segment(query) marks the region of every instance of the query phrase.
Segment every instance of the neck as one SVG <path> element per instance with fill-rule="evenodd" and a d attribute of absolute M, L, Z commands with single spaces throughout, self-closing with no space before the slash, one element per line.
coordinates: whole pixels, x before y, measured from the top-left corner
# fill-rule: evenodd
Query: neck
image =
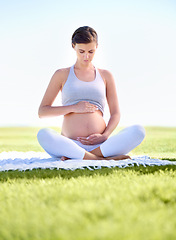
<path fill-rule="evenodd" d="M 93 66 L 92 62 L 85 64 L 80 63 L 78 60 L 77 60 L 74 66 L 79 69 L 81 69 L 85 70 L 93 68 Z"/>

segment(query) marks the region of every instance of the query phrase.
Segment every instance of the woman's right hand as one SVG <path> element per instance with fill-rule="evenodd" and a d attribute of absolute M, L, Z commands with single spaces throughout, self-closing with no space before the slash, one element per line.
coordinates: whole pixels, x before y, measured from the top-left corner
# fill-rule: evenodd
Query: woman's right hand
<path fill-rule="evenodd" d="M 77 113 L 92 113 L 98 110 L 98 107 L 97 106 L 86 101 L 83 101 L 79 102 L 77 104 L 73 105 L 74 107 L 74 112 Z"/>

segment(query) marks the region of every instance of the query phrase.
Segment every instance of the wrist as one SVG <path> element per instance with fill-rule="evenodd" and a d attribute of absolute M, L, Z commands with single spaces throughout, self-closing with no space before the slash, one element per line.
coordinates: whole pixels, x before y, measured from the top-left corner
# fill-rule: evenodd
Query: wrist
<path fill-rule="evenodd" d="M 105 142 L 108 138 L 109 136 L 110 135 L 106 132 L 104 132 L 102 135 L 104 139 Z"/>
<path fill-rule="evenodd" d="M 69 105 L 70 108 L 69 109 L 70 113 L 72 113 L 76 111 L 75 107 L 76 109 L 76 105 L 74 103 L 73 105 Z"/>

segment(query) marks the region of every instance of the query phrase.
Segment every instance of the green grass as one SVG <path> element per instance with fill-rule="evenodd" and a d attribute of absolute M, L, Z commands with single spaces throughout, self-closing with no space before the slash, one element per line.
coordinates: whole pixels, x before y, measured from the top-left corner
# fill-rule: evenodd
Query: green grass
<path fill-rule="evenodd" d="M 24 172 L 16 171 L 0 172 L 0 239 L 41 240 L 71 240 L 87 240 L 91 239 L 100 240 L 114 240 L 118 239 L 123 240 L 155 240 L 176 239 L 176 219 L 175 215 L 176 209 L 176 166 L 141 167 L 143 166 L 121 169 L 117 168 L 109 169 L 105 168 L 93 171 L 85 170 L 65 171 L 67 170 L 44 170 L 38 169 Z M 148 155 L 151 157 L 165 159 L 176 160 L 176 128 L 147 127 L 146 130 L 147 135 L 145 141 L 130 154 L 132 155 Z M 36 140 L 36 135 L 39 128 L 0 128 L 0 141 L 1 151 L 42 151 Z"/>

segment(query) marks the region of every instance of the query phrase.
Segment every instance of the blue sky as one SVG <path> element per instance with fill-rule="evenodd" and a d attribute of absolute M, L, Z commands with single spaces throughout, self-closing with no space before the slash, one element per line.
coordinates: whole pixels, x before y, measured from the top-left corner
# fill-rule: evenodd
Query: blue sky
<path fill-rule="evenodd" d="M 71 46 L 71 36 L 75 29 L 81 26 L 88 25 L 95 28 L 99 36 L 99 46 L 93 63 L 99 68 L 104 68 L 109 70 L 113 73 L 116 83 L 122 115 L 120 125 L 124 126 L 136 123 L 144 125 L 176 126 L 176 99 L 175 95 L 176 87 L 176 4 L 174 0 L 125 1 L 112 0 L 106 1 L 101 0 L 77 1 L 68 0 L 62 1 L 50 0 L 42 1 L 0 0 L 0 31 L 1 35 L 0 42 L 0 107 L 1 111 L 0 126 L 17 125 L 61 125 L 62 118 L 38 119 L 37 112 L 41 100 L 52 75 L 58 68 L 67 67 L 73 65 L 76 59 L 74 52 Z M 55 100 L 55 105 L 60 104 L 60 96 Z M 108 119 L 108 111 L 104 118 Z"/>

